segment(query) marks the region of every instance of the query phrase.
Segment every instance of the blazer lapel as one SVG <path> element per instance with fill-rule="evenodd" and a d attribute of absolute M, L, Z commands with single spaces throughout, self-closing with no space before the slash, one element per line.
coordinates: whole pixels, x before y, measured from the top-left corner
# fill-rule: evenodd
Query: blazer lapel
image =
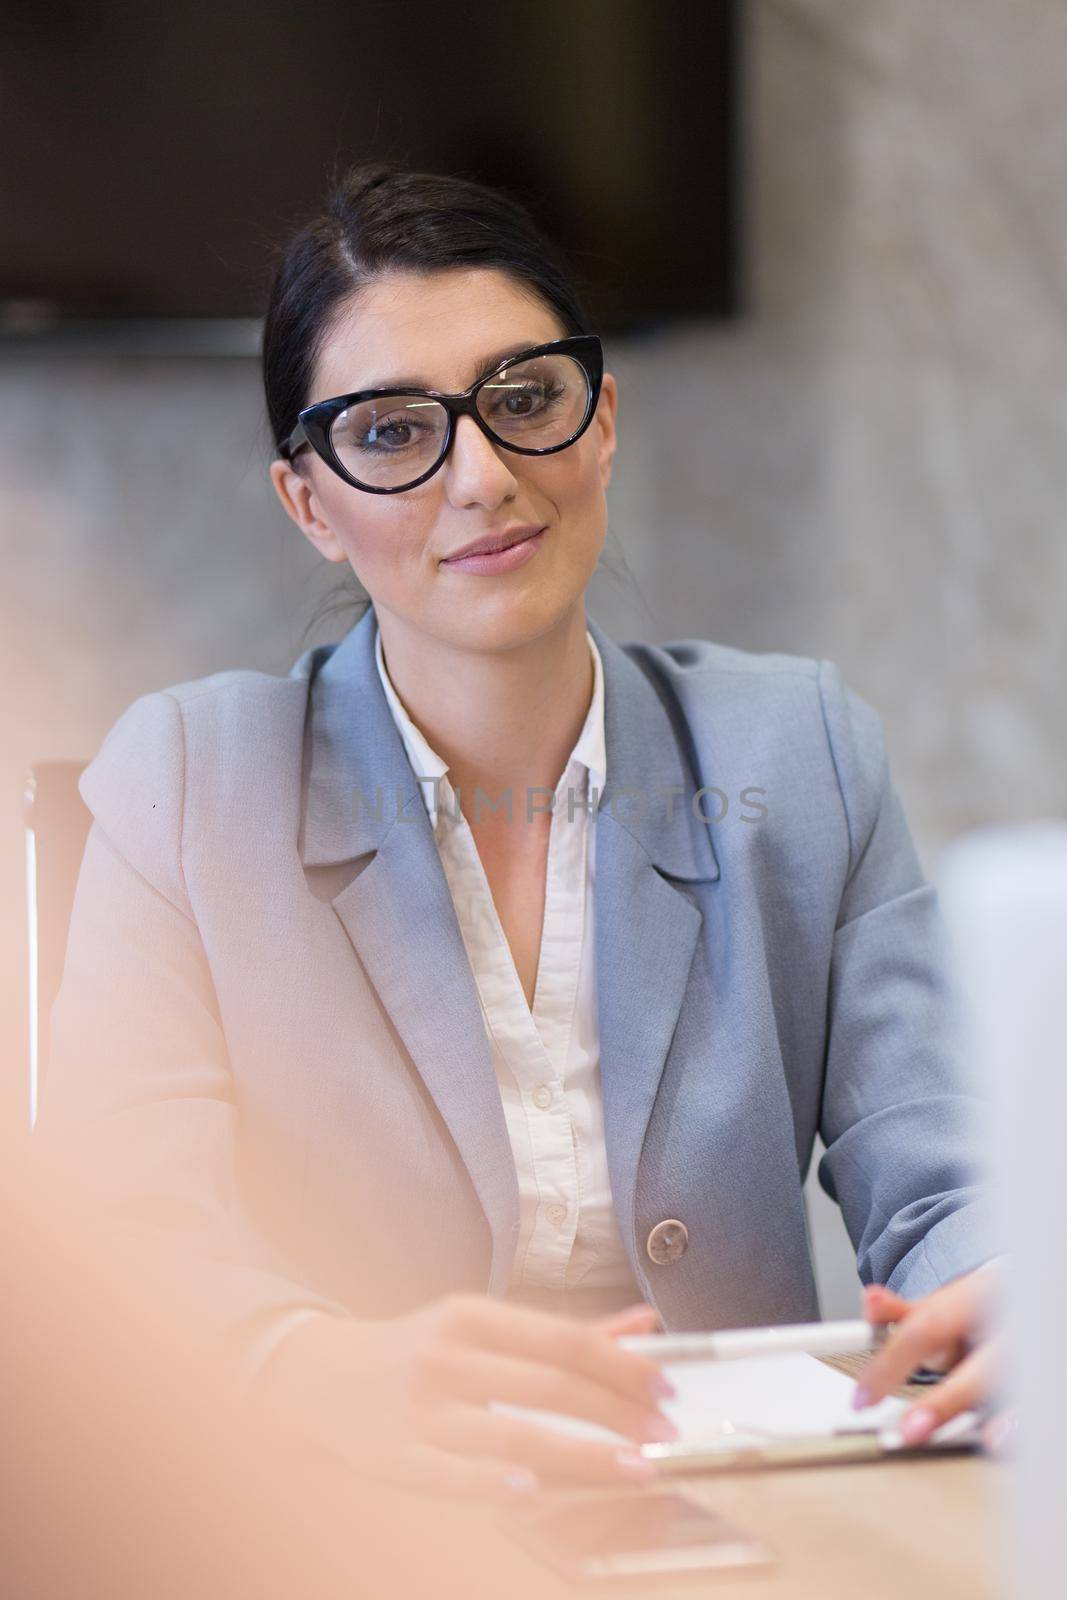
<path fill-rule="evenodd" d="M 659 692 L 655 677 L 590 621 L 589 626 L 604 662 L 606 780 L 597 815 L 595 917 L 601 1078 L 607 1151 L 615 1207 L 635 1270 L 641 1276 L 633 1225 L 638 1163 L 652 1108 L 685 993 L 703 914 L 681 884 L 719 879 L 720 871 L 708 826 L 694 818 L 691 802 L 699 783 L 686 757 L 686 723 Z"/>
<path fill-rule="evenodd" d="M 329 898 L 461 1155 L 491 1229 L 494 1247 L 489 1292 L 503 1294 L 510 1278 L 519 1214 L 515 1168 L 476 985 L 424 803 L 382 689 L 374 657 L 377 619 L 371 607 L 313 676 L 307 750 L 307 797 L 301 853 L 305 868 L 329 884 Z M 607 776 L 596 817 L 596 950 L 601 1069 L 607 1151 L 616 1210 L 637 1272 L 633 1222 L 637 1168 L 651 1111 L 680 1010 L 703 916 L 682 885 L 720 877 L 709 829 L 691 813 L 695 764 L 686 759 L 686 725 L 657 686 L 656 677 L 587 619 L 603 661 Z"/>
<path fill-rule="evenodd" d="M 519 1206 L 515 1168 L 476 985 L 422 796 L 385 698 L 374 657 L 377 619 L 371 607 L 330 656 L 313 682 L 302 859 L 306 868 L 336 868 L 344 862 L 355 865 L 341 888 L 328 896 L 365 970 L 432 1097 L 468 1171 L 491 1230 L 493 1247 L 489 1292 L 502 1294 L 508 1286 L 518 1226 Z"/>

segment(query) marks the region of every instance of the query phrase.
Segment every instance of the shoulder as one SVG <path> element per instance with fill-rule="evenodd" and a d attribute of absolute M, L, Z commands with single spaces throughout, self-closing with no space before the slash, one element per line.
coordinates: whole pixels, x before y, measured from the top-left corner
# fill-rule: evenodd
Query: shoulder
<path fill-rule="evenodd" d="M 653 674 L 693 706 L 712 701 L 724 704 L 757 700 L 767 703 L 808 696 L 819 675 L 821 663 L 815 658 L 781 652 L 761 652 L 747 650 L 704 639 L 682 639 L 661 644 L 629 643 L 622 647 L 647 674 Z"/>
<path fill-rule="evenodd" d="M 249 795 L 251 787 L 279 785 L 294 771 L 298 781 L 309 682 L 332 645 L 304 652 L 286 677 L 248 669 L 232 669 L 175 684 L 141 695 L 123 711 L 80 776 L 79 791 L 93 818 L 112 844 L 138 871 L 178 905 L 186 899 L 180 864 L 182 834 L 190 792 Z"/>
<path fill-rule="evenodd" d="M 781 652 L 751 651 L 704 639 L 683 639 L 660 644 L 624 644 L 626 653 L 680 710 L 697 745 L 706 743 L 719 759 L 759 760 L 769 767 L 788 767 L 791 782 L 798 785 L 826 777 L 839 792 L 854 853 L 869 834 L 890 778 L 884 723 L 877 709 L 847 682 L 835 660 Z"/>

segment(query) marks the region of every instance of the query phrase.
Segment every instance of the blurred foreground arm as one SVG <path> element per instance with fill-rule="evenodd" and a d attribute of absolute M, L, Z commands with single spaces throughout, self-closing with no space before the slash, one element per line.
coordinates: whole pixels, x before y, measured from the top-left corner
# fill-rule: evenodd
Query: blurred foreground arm
<path fill-rule="evenodd" d="M 302 1306 L 343 1314 L 345 1309 L 310 1289 L 249 1218 L 239 1179 L 239 1120 L 224 1034 L 206 954 L 187 893 L 181 859 L 184 753 L 179 706 L 167 693 L 137 700 L 119 720 L 81 780 L 81 791 L 93 814 L 71 918 L 63 982 L 52 1012 L 52 1044 L 38 1122 L 38 1137 L 60 1148 L 128 1223 L 160 1229 L 186 1247 L 181 1264 L 203 1301 L 202 1336 L 244 1366 L 252 1340 L 284 1312 Z"/>
<path fill-rule="evenodd" d="M 491 1409 L 491 1400 L 573 1413 L 637 1441 L 672 1436 L 658 1406 L 663 1380 L 654 1361 L 619 1349 L 610 1332 L 474 1295 L 450 1297 L 389 1320 L 358 1319 L 302 1279 L 300 1236 L 281 1235 L 287 1216 L 300 1216 L 300 1197 L 279 1194 L 276 1174 L 261 1173 L 283 1243 L 257 1225 L 241 1179 L 249 1164 L 218 1000 L 181 864 L 184 747 L 179 706 L 165 692 L 139 700 L 121 718 L 81 781 L 93 817 L 73 909 L 63 984 L 52 1014 L 52 1050 L 38 1124 L 42 1138 L 63 1148 L 118 1216 L 161 1239 L 198 1309 L 194 1325 L 208 1357 L 223 1357 L 292 1424 L 357 1467 L 450 1491 L 479 1493 L 529 1485 L 543 1472 L 616 1479 L 647 1475 L 646 1462 L 609 1444 L 554 1433 Z M 645 1327 L 650 1313 L 639 1310 L 628 1331 Z"/>

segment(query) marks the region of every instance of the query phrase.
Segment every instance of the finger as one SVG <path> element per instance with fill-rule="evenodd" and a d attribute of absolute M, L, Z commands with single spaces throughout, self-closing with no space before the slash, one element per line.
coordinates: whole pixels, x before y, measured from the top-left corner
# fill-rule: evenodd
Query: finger
<path fill-rule="evenodd" d="M 882 1349 L 863 1371 L 854 1399 L 856 1409 L 873 1403 L 904 1383 L 910 1373 L 924 1363 L 925 1358 L 943 1351 L 962 1353 L 960 1334 L 966 1330 L 969 1319 L 958 1297 L 949 1293 L 954 1284 L 912 1305 L 906 1319 L 898 1323 Z"/>
<path fill-rule="evenodd" d="M 424 1405 L 457 1399 L 483 1405 L 493 1401 L 560 1413 L 593 1422 L 637 1441 L 666 1443 L 678 1438 L 678 1428 L 646 1398 L 639 1404 L 577 1372 L 479 1349 L 436 1343 L 419 1355 L 419 1393 Z"/>
<path fill-rule="evenodd" d="M 408 1449 L 390 1465 L 386 1474 L 390 1480 L 406 1488 L 436 1495 L 513 1504 L 536 1493 L 541 1486 L 538 1476 L 527 1467 L 515 1462 L 459 1455 L 428 1442 L 419 1442 Z"/>
<path fill-rule="evenodd" d="M 919 1403 L 903 1413 L 897 1426 L 905 1442 L 910 1445 L 923 1443 L 939 1427 L 964 1411 L 979 1409 L 992 1391 L 994 1372 L 994 1353 L 992 1345 L 984 1345 L 959 1363 L 948 1378 Z"/>
<path fill-rule="evenodd" d="M 873 1327 L 902 1323 L 920 1302 L 910 1302 L 894 1292 L 880 1285 L 873 1285 L 864 1287 L 861 1296 L 861 1313 Z M 942 1373 L 948 1370 L 963 1352 L 944 1350 L 929 1353 L 923 1358 L 922 1366 L 929 1371 Z"/>
<path fill-rule="evenodd" d="M 662 1326 L 659 1315 L 655 1307 L 642 1302 L 627 1308 L 608 1317 L 594 1320 L 593 1326 L 611 1337 L 636 1336 L 662 1331 Z"/>
<path fill-rule="evenodd" d="M 929 1372 L 943 1374 L 948 1372 L 967 1353 L 963 1345 L 957 1344 L 948 1349 L 944 1349 L 928 1353 L 923 1357 L 922 1368 Z M 907 1381 L 912 1381 L 910 1375 Z"/>
<path fill-rule="evenodd" d="M 897 1294 L 880 1285 L 864 1287 L 861 1297 L 863 1316 L 871 1323 L 877 1325 L 904 1320 L 913 1308 L 913 1304 Z"/>
<path fill-rule="evenodd" d="M 483 1459 L 512 1462 L 543 1480 L 557 1478 L 579 1481 L 649 1482 L 659 1474 L 655 1464 L 644 1459 L 636 1450 L 601 1441 L 580 1438 L 542 1424 L 463 1404 L 454 1404 L 437 1407 L 425 1420 L 428 1441 L 451 1453 Z"/>
<path fill-rule="evenodd" d="M 446 1342 L 457 1344 L 472 1344 L 510 1356 L 579 1374 L 639 1405 L 654 1403 L 670 1394 L 670 1386 L 653 1358 L 623 1348 L 596 1325 L 509 1303 L 486 1296 L 452 1296 L 443 1304 L 441 1322 Z"/>

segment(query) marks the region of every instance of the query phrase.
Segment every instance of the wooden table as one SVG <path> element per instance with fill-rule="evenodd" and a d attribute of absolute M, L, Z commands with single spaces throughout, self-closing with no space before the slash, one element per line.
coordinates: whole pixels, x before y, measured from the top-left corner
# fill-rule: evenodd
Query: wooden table
<path fill-rule="evenodd" d="M 698 1592 L 726 1600 L 761 1600 L 765 1596 L 785 1600 L 1001 1600 L 1006 1590 L 997 1568 L 997 1533 L 1003 1466 L 984 1456 L 943 1457 L 673 1478 L 666 1480 L 737 1523 L 772 1548 L 778 1560 L 773 1567 L 601 1586 L 602 1591 L 663 1600 L 691 1600 Z M 442 1593 L 472 1597 L 496 1594 L 500 1600 L 563 1600 L 582 1592 L 555 1575 L 503 1533 L 496 1513 L 464 1506 L 452 1508 L 441 1547 Z M 855 1376 L 870 1357 L 832 1358 L 830 1364 Z M 925 1391 L 905 1388 L 897 1391 L 908 1399 Z"/>

